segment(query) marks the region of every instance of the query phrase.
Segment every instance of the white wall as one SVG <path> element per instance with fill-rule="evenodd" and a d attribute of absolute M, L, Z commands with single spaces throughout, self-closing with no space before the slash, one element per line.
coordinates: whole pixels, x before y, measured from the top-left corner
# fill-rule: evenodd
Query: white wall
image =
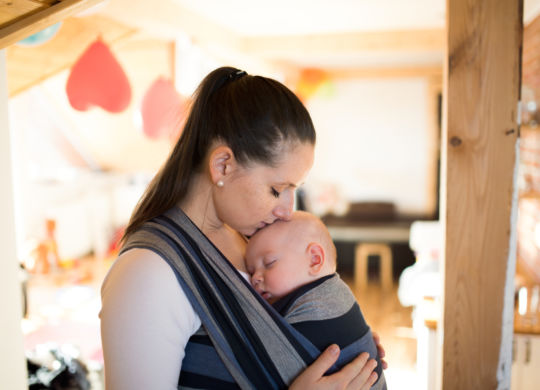
<path fill-rule="evenodd" d="M 21 209 L 17 210 L 18 248 L 26 248 L 26 244 L 43 236 L 44 218 L 54 218 L 57 222 L 56 234 L 61 258 L 80 257 L 93 250 L 102 254 L 113 229 L 119 226 L 121 220 L 110 221 L 119 205 L 134 205 L 143 188 L 140 181 L 136 187 L 127 183 L 125 178 L 77 170 L 76 166 L 107 167 L 115 171 L 143 171 L 149 178 L 167 156 L 170 143 L 165 140 L 148 140 L 136 127 L 132 117 L 137 108 L 137 97 L 125 113 L 111 114 L 99 109 L 79 113 L 70 107 L 65 94 L 65 85 L 68 72 L 64 71 L 10 100 L 10 109 L 18 183 L 21 193 Z M 306 186 L 309 197 L 342 198 L 337 210 L 328 210 L 312 203 L 312 211 L 319 214 L 329 211 L 346 211 L 347 202 L 366 201 L 393 201 L 401 214 L 433 214 L 436 203 L 436 184 L 437 130 L 433 128 L 431 109 L 436 108 L 426 78 L 387 78 L 383 79 L 350 79 L 333 82 L 333 87 L 310 98 L 307 105 L 316 126 L 318 137 L 315 164 Z M 130 193 L 129 201 L 114 201 L 117 191 Z M 134 82 L 139 96 L 148 83 Z M 135 72 L 132 63 L 126 60 L 127 68 Z M 146 75 L 146 81 L 152 80 L 155 75 Z M 125 220 L 130 214 L 124 210 L 122 214 Z"/>
<path fill-rule="evenodd" d="M 429 121 L 435 114 L 427 111 L 432 107 L 436 107 L 435 103 L 427 100 L 433 98 L 429 92 L 427 79 L 422 78 L 388 78 L 384 79 L 354 79 L 334 82 L 330 92 L 316 94 L 308 103 L 308 108 L 313 118 L 318 135 L 315 164 L 308 180 L 312 187 L 328 185 L 335 186 L 348 201 L 391 201 L 395 203 L 399 212 L 406 214 L 429 214 L 434 211 L 436 202 L 435 171 L 437 152 L 437 132 Z"/>
<path fill-rule="evenodd" d="M 8 97 L 7 89 L 5 50 L 0 50 L 0 180 L 1 184 L 0 189 L 0 244 L 2 251 L 0 258 L 0 343 L 1 347 L 0 360 L 0 380 L 2 387 L 17 390 L 28 389 L 27 378 L 23 349 L 23 339 L 21 326 L 22 312 L 22 304 L 21 283 L 19 277 L 18 263 L 16 254 L 14 204 L 14 191 L 11 154 L 11 143 L 8 119 Z"/>

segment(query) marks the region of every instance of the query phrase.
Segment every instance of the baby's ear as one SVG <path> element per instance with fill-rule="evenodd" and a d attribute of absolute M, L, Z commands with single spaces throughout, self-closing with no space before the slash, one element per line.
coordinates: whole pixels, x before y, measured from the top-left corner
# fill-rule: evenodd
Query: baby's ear
<path fill-rule="evenodd" d="M 325 260 L 325 253 L 323 247 L 319 243 L 313 242 L 307 246 L 307 251 L 309 258 L 309 274 L 312 276 L 316 276 L 320 273 L 323 268 Z"/>

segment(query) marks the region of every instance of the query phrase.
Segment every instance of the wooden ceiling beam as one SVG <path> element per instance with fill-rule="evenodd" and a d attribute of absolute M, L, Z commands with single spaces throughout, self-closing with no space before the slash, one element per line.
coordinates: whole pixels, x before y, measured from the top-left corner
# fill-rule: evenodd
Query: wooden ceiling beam
<path fill-rule="evenodd" d="M 132 28 L 98 15 L 93 15 L 82 18 L 69 18 L 65 20 L 55 36 L 50 41 L 38 46 L 27 47 L 18 45 L 12 45 L 6 49 L 8 86 L 9 90 L 9 96 L 13 96 L 70 67 L 82 53 L 98 36 L 111 46 L 134 35 L 138 31 Z"/>
<path fill-rule="evenodd" d="M 161 35 L 166 36 L 170 39 L 177 39 L 182 34 L 189 36 L 194 42 L 202 46 L 213 46 L 217 45 L 227 47 L 234 50 L 238 49 L 241 42 L 240 36 L 232 31 L 182 6 L 179 2 L 171 1 L 164 1 L 156 2 L 150 5 L 146 2 L 127 0 L 114 0 L 109 3 L 100 13 L 123 23 Z"/>
<path fill-rule="evenodd" d="M 48 1 L 38 1 L 36 7 L 29 7 L 28 1 L 20 0 L 13 0 L 8 4 L 2 5 L 2 9 L 0 31 L 0 49 L 4 48 L 21 40 L 72 15 L 87 9 L 103 1 L 104 0 L 65 0 L 56 2 L 50 6 Z"/>
<path fill-rule="evenodd" d="M 333 79 L 348 79 L 371 78 L 397 78 L 420 77 L 425 77 L 442 78 L 443 67 L 442 66 L 412 66 L 390 67 L 361 67 L 333 69 L 326 70 L 329 77 Z"/>
<path fill-rule="evenodd" d="M 305 35 L 297 36 L 276 36 L 272 37 L 264 36 L 243 37 L 242 48 L 251 54 L 266 57 L 276 57 L 285 58 L 290 54 L 297 54 L 300 49 L 305 55 L 320 54 L 327 55 L 360 52 L 429 52 L 438 51 L 443 52 L 445 48 L 445 34 L 443 29 L 427 29 L 419 30 L 337 33 Z"/>
<path fill-rule="evenodd" d="M 210 50 L 231 51 L 231 59 L 238 55 L 246 55 L 267 62 L 285 61 L 300 51 L 308 55 L 327 55 L 366 52 L 445 52 L 445 34 L 443 29 L 431 29 L 369 32 L 333 33 L 323 34 L 274 36 L 249 36 L 241 35 L 183 6 L 177 2 L 158 2 L 150 7 L 143 2 L 135 2 L 127 0 L 113 0 L 100 12 L 109 17 L 133 26 L 167 36 L 173 40 L 183 34 L 190 37 L 193 42 L 200 46 Z"/>

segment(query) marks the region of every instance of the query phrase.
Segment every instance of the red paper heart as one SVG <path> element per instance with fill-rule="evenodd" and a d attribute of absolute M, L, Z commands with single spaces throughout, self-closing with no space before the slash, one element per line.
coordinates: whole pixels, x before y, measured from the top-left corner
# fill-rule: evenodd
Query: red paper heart
<path fill-rule="evenodd" d="M 184 102 L 180 95 L 176 90 L 172 82 L 160 76 L 149 88 L 144 95 L 141 106 L 141 112 L 143 123 L 143 130 L 145 135 L 153 139 L 169 137 L 173 138 L 177 136 L 180 129 L 184 111 Z"/>
<path fill-rule="evenodd" d="M 70 103 L 73 108 L 80 111 L 86 111 L 94 106 L 98 106 L 110 112 L 116 113 L 122 111 L 128 106 L 131 99 L 131 87 L 124 71 L 107 45 L 99 38 L 89 46 L 73 66 L 67 82 L 66 89 L 67 95 Z"/>

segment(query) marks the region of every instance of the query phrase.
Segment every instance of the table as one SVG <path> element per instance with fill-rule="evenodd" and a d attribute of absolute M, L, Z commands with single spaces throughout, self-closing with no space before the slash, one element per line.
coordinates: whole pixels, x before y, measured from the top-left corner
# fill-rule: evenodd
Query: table
<path fill-rule="evenodd" d="M 409 241 L 410 227 L 410 223 L 400 223 L 390 222 L 386 224 L 379 223 L 375 224 L 341 225 L 327 225 L 328 229 L 333 239 L 337 241 L 354 242 L 396 243 L 406 243 Z"/>
<path fill-rule="evenodd" d="M 328 229 L 332 237 L 335 241 L 356 242 L 354 266 L 354 280 L 355 288 L 362 290 L 366 289 L 368 284 L 368 259 L 369 255 L 378 255 L 380 260 L 381 278 L 381 282 L 383 289 L 390 290 L 393 284 L 392 280 L 393 268 L 392 254 L 390 246 L 391 243 L 406 243 L 409 241 L 410 227 L 410 223 L 406 222 L 390 222 L 386 223 L 367 224 L 347 225 L 329 225 Z"/>

